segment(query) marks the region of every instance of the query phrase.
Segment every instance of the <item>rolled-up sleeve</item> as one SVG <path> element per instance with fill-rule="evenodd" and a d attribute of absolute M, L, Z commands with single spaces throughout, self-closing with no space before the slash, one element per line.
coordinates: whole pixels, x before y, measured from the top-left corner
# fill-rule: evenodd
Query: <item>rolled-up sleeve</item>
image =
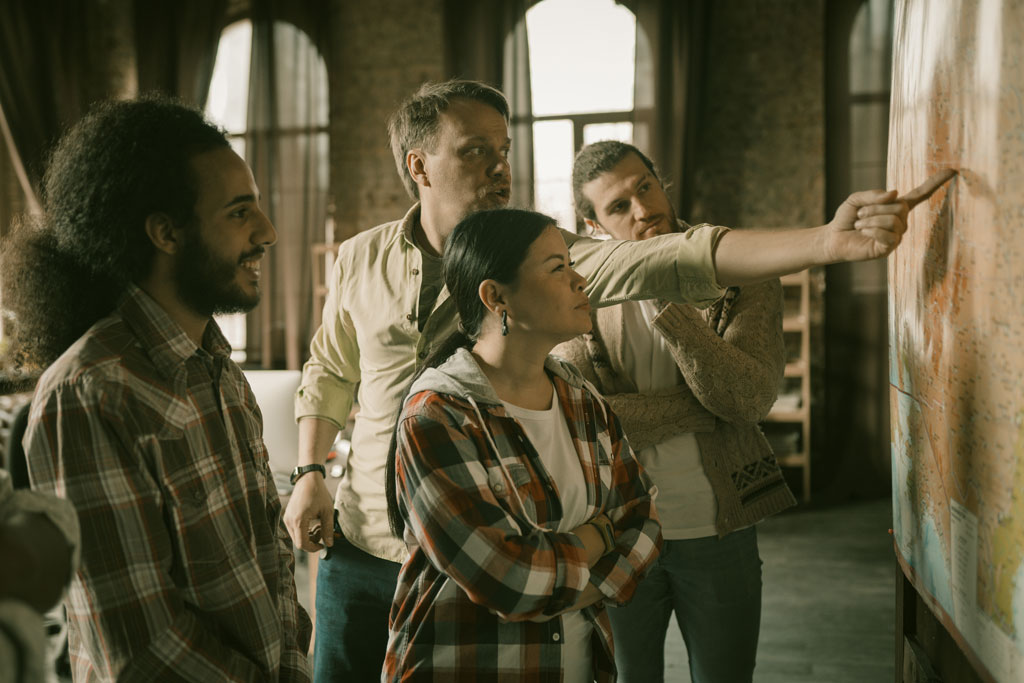
<path fill-rule="evenodd" d="M 310 358 L 304 365 L 301 382 L 295 396 L 295 419 L 299 420 L 305 417 L 316 417 L 331 422 L 340 429 L 344 428 L 353 404 L 360 379 L 360 357 L 355 328 L 346 310 L 341 306 L 345 283 L 344 250 L 335 261 L 323 312 L 322 324 L 313 337 L 310 347 Z"/>

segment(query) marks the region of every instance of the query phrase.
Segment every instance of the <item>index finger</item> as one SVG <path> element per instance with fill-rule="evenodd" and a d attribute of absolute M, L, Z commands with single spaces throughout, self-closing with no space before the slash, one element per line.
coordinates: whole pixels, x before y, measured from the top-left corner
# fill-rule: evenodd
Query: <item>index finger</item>
<path fill-rule="evenodd" d="M 898 198 L 900 200 L 906 202 L 908 209 L 912 209 L 918 204 L 926 200 L 945 183 L 957 174 L 956 169 L 948 168 L 935 173 L 917 187 Z"/>

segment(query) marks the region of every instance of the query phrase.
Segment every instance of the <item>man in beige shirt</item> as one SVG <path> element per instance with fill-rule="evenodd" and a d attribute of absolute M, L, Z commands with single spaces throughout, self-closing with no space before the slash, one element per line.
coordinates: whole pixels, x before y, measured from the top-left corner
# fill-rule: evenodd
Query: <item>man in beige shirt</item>
<path fill-rule="evenodd" d="M 389 533 L 384 492 L 385 459 L 401 396 L 417 367 L 457 324 L 454 308 L 441 284 L 440 266 L 445 240 L 459 220 L 473 211 L 507 206 L 510 186 L 508 104 L 500 92 L 477 82 L 455 80 L 425 85 L 398 108 L 389 123 L 392 149 L 402 180 L 413 199 L 418 199 L 403 219 L 365 231 L 342 244 L 332 274 L 321 327 L 316 331 L 295 404 L 299 430 L 298 466 L 293 474 L 295 488 L 284 517 L 295 544 L 309 552 L 329 548 L 318 572 L 314 671 L 319 680 L 372 680 L 379 675 L 387 640 L 387 616 L 405 550 L 403 542 Z M 872 191 L 850 196 L 829 224 L 810 229 L 730 232 L 727 228 L 708 226 L 638 242 L 601 241 L 564 233 L 576 269 L 588 278 L 587 293 L 598 307 L 647 297 L 705 306 L 720 296 L 723 286 L 758 281 L 820 264 L 880 257 L 896 247 L 905 228 L 907 205 L 892 192 Z M 359 405 L 347 468 L 333 502 L 324 483 L 324 465 L 330 446 L 347 419 L 357 393 Z M 335 509 L 340 537 L 316 531 L 333 529 Z"/>

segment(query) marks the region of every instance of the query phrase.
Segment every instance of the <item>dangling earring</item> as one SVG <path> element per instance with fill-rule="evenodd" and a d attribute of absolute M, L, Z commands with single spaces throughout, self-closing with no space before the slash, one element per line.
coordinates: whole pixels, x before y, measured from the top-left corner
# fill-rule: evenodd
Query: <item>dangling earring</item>
<path fill-rule="evenodd" d="M 508 336 L 509 330 L 507 320 L 507 310 L 503 310 L 501 314 L 501 332 L 502 336 Z"/>

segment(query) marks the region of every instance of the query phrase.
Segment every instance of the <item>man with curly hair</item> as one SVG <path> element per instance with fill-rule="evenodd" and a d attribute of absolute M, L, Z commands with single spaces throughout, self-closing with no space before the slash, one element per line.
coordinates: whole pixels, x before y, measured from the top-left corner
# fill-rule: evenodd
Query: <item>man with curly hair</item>
<path fill-rule="evenodd" d="M 4 276 L 21 362 L 48 368 L 38 383 L 24 443 L 33 487 L 70 500 L 81 519 L 82 555 L 67 598 L 73 674 L 79 680 L 254 680 L 308 681 L 309 618 L 296 601 L 292 552 L 262 436 L 262 418 L 253 395 L 212 315 L 252 309 L 260 299 L 260 261 L 277 234 L 259 206 L 259 194 L 249 168 L 231 149 L 223 133 L 194 110 L 168 100 L 149 98 L 99 105 L 60 140 L 43 181 L 43 216 L 22 225 L 5 250 Z"/>

